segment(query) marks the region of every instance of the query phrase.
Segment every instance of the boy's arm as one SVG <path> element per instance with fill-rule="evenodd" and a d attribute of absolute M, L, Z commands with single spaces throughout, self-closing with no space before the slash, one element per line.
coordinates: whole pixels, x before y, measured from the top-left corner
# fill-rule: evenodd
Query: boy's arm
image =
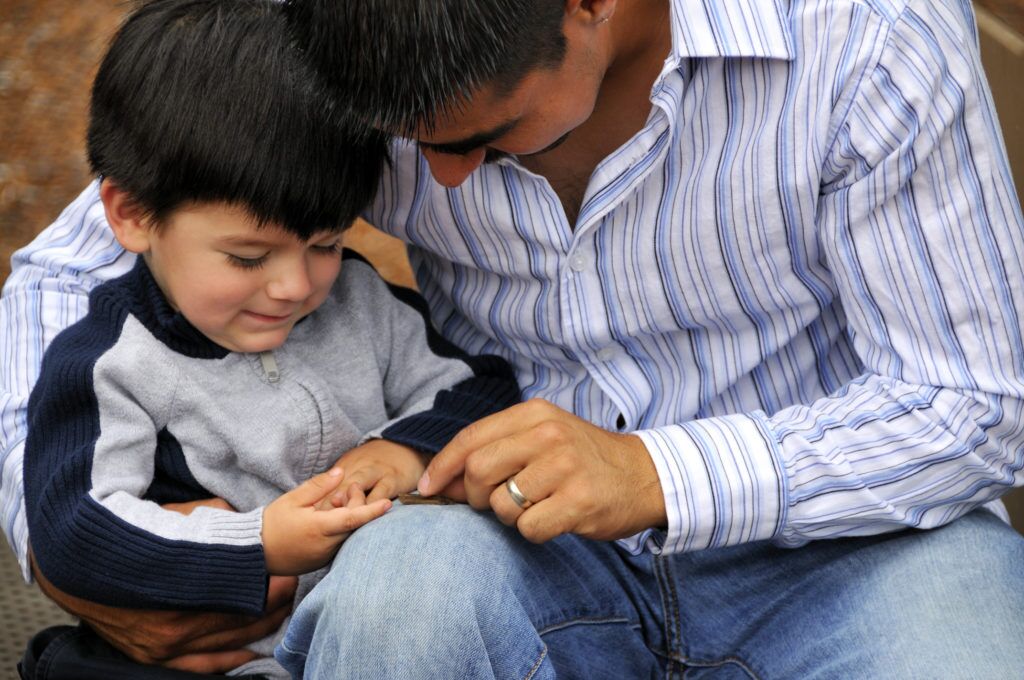
<path fill-rule="evenodd" d="M 136 255 L 124 251 L 109 231 L 98 192 L 98 181 L 90 184 L 34 242 L 12 255 L 12 272 L 5 284 L 0 304 L 0 499 L 4 532 L 21 564 L 26 581 L 31 578 L 23 484 L 23 461 L 29 395 L 38 376 L 42 355 L 56 334 L 86 314 L 88 292 L 98 283 L 115 278 L 132 268 Z M 290 610 L 296 583 L 293 577 L 272 577 L 265 612 L 261 618 L 196 612 L 165 612 L 112 608 L 75 598 L 40 582 L 43 592 L 71 613 L 85 621 L 119 649 L 138 661 L 207 673 L 224 672 L 246 661 L 244 646 L 276 630 Z"/>
<path fill-rule="evenodd" d="M 369 433 L 363 440 L 378 437 L 427 453 L 437 453 L 467 424 L 519 402 L 520 393 L 512 367 L 503 359 L 493 355 L 471 356 L 441 336 L 432 325 L 425 300 L 415 291 L 385 283 L 374 274 L 378 325 L 374 330 L 381 350 L 378 354 L 382 367 L 384 394 L 391 421 Z M 347 253 L 346 267 L 362 266 L 372 269 L 368 263 L 351 253 Z"/>
<path fill-rule="evenodd" d="M 367 500 L 371 502 L 409 492 L 415 488 L 431 455 L 443 448 L 457 433 L 472 422 L 518 402 L 520 392 L 511 366 L 498 356 L 469 356 L 438 334 L 430 322 L 426 302 L 414 291 L 388 284 L 379 277 L 368 262 L 353 252 L 345 251 L 346 267 L 361 267 L 356 287 L 364 296 L 359 302 L 370 309 L 361 318 L 371 326 L 382 378 L 384 396 L 390 420 L 364 436 L 363 443 L 345 454 L 338 463 L 347 473 L 343 489 L 330 500 L 336 507 L 349 501 L 353 486 L 368 492 Z"/>
<path fill-rule="evenodd" d="M 268 577 L 260 538 L 262 508 L 246 514 L 202 507 L 185 516 L 141 499 L 153 480 L 157 436 L 172 401 L 174 376 L 162 369 L 154 348 L 141 347 L 134 319 L 114 311 L 107 319 L 98 311 L 107 307 L 94 296 L 90 316 L 58 337 L 48 352 L 29 407 L 29 434 L 26 443 L 25 476 L 26 508 L 34 555 L 40 571 L 61 591 L 101 604 L 135 608 L 225 611 L 259 615 L 264 609 Z"/>

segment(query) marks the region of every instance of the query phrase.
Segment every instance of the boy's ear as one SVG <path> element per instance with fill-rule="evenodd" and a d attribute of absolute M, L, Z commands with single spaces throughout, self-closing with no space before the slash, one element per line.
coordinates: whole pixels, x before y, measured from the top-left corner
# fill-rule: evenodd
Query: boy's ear
<path fill-rule="evenodd" d="M 106 178 L 101 181 L 100 196 L 103 203 L 107 220 L 118 242 L 128 251 L 140 254 L 150 251 L 150 243 L 151 229 L 144 213 L 131 199 L 128 193 L 119 187 L 111 180 Z"/>

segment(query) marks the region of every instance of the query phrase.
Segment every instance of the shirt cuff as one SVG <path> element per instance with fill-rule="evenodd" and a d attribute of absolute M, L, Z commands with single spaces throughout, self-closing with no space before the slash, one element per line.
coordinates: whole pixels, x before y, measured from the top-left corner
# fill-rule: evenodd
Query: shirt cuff
<path fill-rule="evenodd" d="M 653 552 L 673 553 L 734 545 L 773 538 L 785 523 L 786 486 L 776 442 L 762 412 L 694 420 L 683 424 L 634 432 L 645 444 L 655 465 L 663 491 L 668 521 L 667 532 L 648 531 L 623 541 L 622 546 L 631 552 L 642 547 Z"/>

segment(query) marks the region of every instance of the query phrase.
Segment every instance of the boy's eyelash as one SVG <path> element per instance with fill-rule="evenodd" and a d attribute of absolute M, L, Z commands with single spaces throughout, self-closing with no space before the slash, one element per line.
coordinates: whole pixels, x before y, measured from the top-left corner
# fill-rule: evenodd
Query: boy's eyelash
<path fill-rule="evenodd" d="M 267 255 L 264 255 L 257 258 L 244 258 L 230 254 L 226 254 L 229 262 L 231 265 L 247 270 L 255 270 L 260 268 L 266 263 Z"/>
<path fill-rule="evenodd" d="M 342 250 L 342 246 L 340 242 L 337 242 L 328 246 L 311 246 L 312 249 L 317 252 L 323 254 L 339 254 Z"/>

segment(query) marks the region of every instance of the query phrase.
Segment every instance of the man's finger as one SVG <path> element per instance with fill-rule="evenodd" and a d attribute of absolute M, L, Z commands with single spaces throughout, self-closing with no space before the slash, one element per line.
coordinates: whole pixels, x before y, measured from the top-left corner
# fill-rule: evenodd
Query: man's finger
<path fill-rule="evenodd" d="M 304 482 L 288 493 L 292 501 L 300 507 L 312 506 L 336 490 L 344 477 L 343 469 L 335 467 L 328 471 L 315 476 Z"/>
<path fill-rule="evenodd" d="M 546 420 L 568 414 L 549 403 L 538 399 L 532 399 L 481 419 L 465 428 L 450 441 L 448 445 L 432 458 L 418 485 L 420 493 L 426 496 L 438 493 L 464 472 L 467 457 L 472 453 L 496 441 L 529 429 Z"/>
<path fill-rule="evenodd" d="M 270 614 L 281 608 L 284 608 L 290 611 L 296 593 L 298 582 L 298 578 L 294 576 L 271 575 L 269 580 L 266 603 L 264 610 L 265 614 Z"/>
<path fill-rule="evenodd" d="M 166 661 L 160 664 L 168 668 L 202 674 L 223 674 L 258 657 L 255 652 L 244 649 L 229 651 L 182 655 Z"/>
<path fill-rule="evenodd" d="M 488 504 L 500 520 L 507 525 L 515 525 L 523 512 L 555 494 L 571 473 L 571 463 L 566 463 L 563 458 L 556 456 L 541 459 L 531 463 L 508 477 L 501 484 L 494 487 L 488 498 Z M 507 486 L 508 479 L 513 479 L 520 494 L 525 498 L 524 507 L 517 504 Z"/>
<path fill-rule="evenodd" d="M 526 511 L 521 513 L 515 523 L 517 528 L 522 536 L 532 543 L 542 543 L 564 534 L 572 532 L 579 520 L 578 516 L 571 504 L 563 502 L 555 495 L 528 507 Z"/>
<path fill-rule="evenodd" d="M 518 475 L 524 468 L 543 464 L 538 462 L 538 457 L 552 452 L 546 442 L 540 440 L 536 437 L 533 429 L 528 429 L 490 443 L 473 452 L 467 459 L 463 476 L 467 500 L 474 508 L 483 509 L 490 507 L 489 499 L 492 493 L 503 486 L 509 478 Z"/>
<path fill-rule="evenodd" d="M 465 502 L 466 500 L 465 480 L 460 476 L 455 479 L 440 491 L 440 494 L 448 498 L 456 501 Z"/>
<path fill-rule="evenodd" d="M 221 627 L 217 630 L 193 639 L 180 647 L 180 655 L 187 655 L 217 653 L 227 650 L 238 650 L 277 631 L 291 612 L 290 598 L 284 606 L 278 606 L 263 617 L 256 619 L 249 617 L 223 615 L 220 619 Z"/>

